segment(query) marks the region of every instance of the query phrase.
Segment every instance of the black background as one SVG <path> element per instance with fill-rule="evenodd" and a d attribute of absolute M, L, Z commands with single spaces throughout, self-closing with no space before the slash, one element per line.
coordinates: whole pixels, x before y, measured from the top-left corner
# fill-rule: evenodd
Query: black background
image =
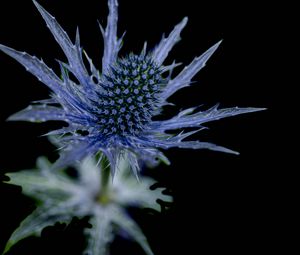
<path fill-rule="evenodd" d="M 186 65 L 220 39 L 225 39 L 205 68 L 195 78 L 197 83 L 172 97 L 177 110 L 202 104 L 208 107 L 220 102 L 222 107 L 239 106 L 267 107 L 267 111 L 240 116 L 208 124 L 209 129 L 194 137 L 216 143 L 239 151 L 242 155 L 236 156 L 206 151 L 170 150 L 165 153 L 173 163 L 168 167 L 161 166 L 145 172 L 157 179 L 160 184 L 169 188 L 176 200 L 171 209 L 161 214 L 150 215 L 145 211 L 132 211 L 146 234 L 155 254 L 171 254 L 180 250 L 184 254 L 209 254 L 222 253 L 241 254 L 286 249 L 280 237 L 279 204 L 284 180 L 280 179 L 281 172 L 275 169 L 281 161 L 275 150 L 280 140 L 275 129 L 277 124 L 272 122 L 280 113 L 275 103 L 280 79 L 276 64 L 279 44 L 274 44 L 281 36 L 281 17 L 285 10 L 280 6 L 242 3 L 222 4 L 216 1 L 173 1 L 169 0 L 133 1 L 120 0 L 119 35 L 126 30 L 125 42 L 121 54 L 132 51 L 138 54 L 146 39 L 152 49 L 164 33 L 168 34 L 184 16 L 189 16 L 189 22 L 182 34 L 182 39 L 169 56 L 166 63 L 170 63 L 174 59 Z M 25 107 L 33 100 L 47 98 L 49 91 L 16 62 L 2 53 L 0 59 L 1 81 L 0 107 L 1 111 L 1 142 L 0 179 L 5 180 L 4 173 L 33 167 L 38 156 L 45 155 L 55 158 L 55 150 L 42 135 L 52 127 L 48 124 L 12 123 L 4 122 L 8 116 Z M 58 70 L 56 59 L 65 59 L 31 1 L 0 1 L 0 42 L 11 47 L 43 58 L 48 65 Z M 41 4 L 54 15 L 71 37 L 75 37 L 76 25 L 80 27 L 81 43 L 99 68 L 103 46 L 96 19 L 105 24 L 107 13 L 106 0 L 79 1 L 39 0 Z M 29 238 L 19 243 L 8 254 L 80 254 L 85 244 L 81 231 L 85 223 L 74 220 L 70 227 L 60 225 L 44 230 L 41 238 Z M 4 247 L 6 240 L 19 223 L 34 207 L 33 202 L 20 194 L 20 189 L 1 183 L 0 190 L 1 215 L 0 220 L 0 250 Z M 118 238 L 112 247 L 111 254 L 144 254 L 138 246 Z"/>

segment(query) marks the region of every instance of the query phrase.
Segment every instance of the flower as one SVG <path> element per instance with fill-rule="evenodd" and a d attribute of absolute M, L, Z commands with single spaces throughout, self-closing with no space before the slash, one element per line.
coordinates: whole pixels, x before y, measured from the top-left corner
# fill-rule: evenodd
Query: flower
<path fill-rule="evenodd" d="M 166 38 L 162 38 L 161 42 L 152 50 L 148 51 L 146 42 L 142 51 L 139 55 L 132 54 L 122 57 L 117 56 L 122 44 L 123 37 L 117 39 L 118 4 L 117 0 L 108 0 L 109 12 L 106 29 L 100 26 L 104 41 L 104 50 L 101 73 L 97 70 L 92 61 L 80 46 L 79 32 L 77 28 L 75 45 L 53 17 L 41 6 L 33 0 L 35 5 L 42 16 L 55 39 L 66 55 L 68 63 L 59 62 L 61 69 L 61 79 L 41 60 L 24 52 L 17 51 L 1 44 L 0 49 L 23 65 L 31 73 L 52 90 L 52 98 L 34 103 L 27 108 L 11 116 L 8 120 L 42 122 L 51 120 L 68 122 L 69 126 L 49 133 L 48 135 L 59 135 L 62 146 L 60 159 L 56 163 L 57 168 L 65 166 L 88 155 L 93 155 L 100 151 L 104 153 L 112 165 L 112 174 L 115 173 L 117 163 L 123 154 L 127 154 L 134 174 L 138 173 L 140 159 L 154 163 L 158 158 L 167 161 L 160 149 L 166 149 L 174 147 L 197 149 L 207 149 L 231 153 L 237 153 L 229 149 L 206 142 L 183 140 L 202 129 L 204 123 L 240 114 L 263 110 L 259 108 L 235 108 L 220 109 L 216 106 L 204 111 L 198 111 L 196 107 L 183 110 L 169 120 L 154 120 L 153 118 L 161 113 L 163 106 L 168 105 L 167 99 L 179 90 L 190 85 L 192 79 L 204 66 L 221 42 L 217 43 L 200 56 L 196 58 L 175 77 L 171 77 L 173 69 L 179 65 L 175 63 L 164 67 L 163 63 L 171 49 L 180 39 L 180 34 L 188 19 L 184 18 Z M 165 132 L 172 131 L 186 128 L 193 128 L 197 130 L 173 134 Z M 89 61 L 89 71 L 83 61 L 84 56 Z"/>
<path fill-rule="evenodd" d="M 149 208 L 160 211 L 160 205 L 155 201 L 159 199 L 166 202 L 172 202 L 172 198 L 168 195 L 162 194 L 163 188 L 158 188 L 154 190 L 148 190 L 155 182 L 152 178 L 142 177 L 139 183 L 130 172 L 127 161 L 121 159 L 119 167 L 120 173 L 115 177 L 113 185 L 111 185 L 111 179 L 105 180 L 109 173 L 109 169 L 99 168 L 94 158 L 87 158 L 75 166 L 78 173 L 78 178 L 76 179 L 67 175 L 65 170 L 56 171 L 52 171 L 52 167 L 48 160 L 44 158 L 39 158 L 37 162 L 37 169 L 27 170 L 7 174 L 10 179 L 8 183 L 21 186 L 24 194 L 33 198 L 38 202 L 37 207 L 30 215 L 25 218 L 17 229 L 13 233 L 6 245 L 5 253 L 14 245 L 21 240 L 32 235 L 40 235 L 43 229 L 48 226 L 53 226 L 57 222 L 69 224 L 73 217 L 83 218 L 89 216 L 89 222 L 92 228 L 86 228 L 84 233 L 87 239 L 87 246 L 84 254 L 95 255 L 103 255 L 107 254 L 108 246 L 114 239 L 115 230 L 120 230 L 124 231 L 137 242 L 141 245 L 145 252 L 149 255 L 153 254 L 142 231 L 135 222 L 128 214 L 124 208 L 132 206 Z"/>

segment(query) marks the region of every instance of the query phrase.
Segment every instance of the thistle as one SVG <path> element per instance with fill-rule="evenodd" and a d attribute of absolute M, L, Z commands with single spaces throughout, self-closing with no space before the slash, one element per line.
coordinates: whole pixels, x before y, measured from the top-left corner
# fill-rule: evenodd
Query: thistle
<path fill-rule="evenodd" d="M 114 185 L 107 185 L 111 182 L 109 168 L 105 167 L 99 168 L 93 158 L 87 158 L 75 166 L 78 173 L 78 179 L 74 179 L 67 175 L 65 170 L 52 171 L 52 167 L 48 160 L 41 158 L 37 162 L 37 169 L 25 170 L 20 172 L 7 174 L 11 180 L 8 183 L 21 186 L 24 194 L 33 198 L 38 202 L 37 207 L 20 225 L 14 232 L 7 243 L 5 253 L 14 245 L 21 240 L 32 235 L 39 236 L 44 228 L 48 226 L 52 226 L 57 222 L 69 224 L 74 216 L 81 218 L 88 216 L 90 217 L 91 228 L 86 228 L 84 233 L 87 239 L 87 246 L 84 254 L 89 255 L 103 255 L 108 254 L 109 244 L 114 240 L 114 234 L 120 230 L 124 231 L 134 240 L 139 243 L 146 253 L 149 255 L 153 254 L 142 231 L 132 218 L 128 214 L 125 208 L 129 206 L 133 206 L 149 208 L 160 211 L 160 205 L 155 201 L 158 199 L 168 202 L 173 201 L 170 196 L 162 194 L 162 189 L 149 190 L 150 186 L 155 183 L 153 179 L 146 177 L 141 177 L 141 182 L 138 182 L 130 172 L 128 164 L 125 160 L 121 160 L 118 167 L 120 172 L 114 179 Z"/>
<path fill-rule="evenodd" d="M 168 104 L 168 98 L 179 90 L 190 85 L 193 77 L 203 68 L 208 60 L 218 47 L 220 42 L 213 46 L 200 56 L 196 58 L 175 77 L 172 77 L 172 71 L 179 65 L 174 62 L 170 65 L 163 65 L 164 61 L 173 47 L 180 39 L 180 33 L 187 23 L 187 18 L 183 19 L 166 38 L 162 38 L 161 42 L 151 50 L 147 50 L 146 42 L 140 54 L 129 54 L 123 57 L 118 56 L 124 37 L 117 38 L 118 4 L 117 0 L 108 0 L 109 13 L 106 28 L 100 27 L 104 41 L 104 50 L 101 73 L 97 70 L 92 61 L 80 45 L 79 32 L 78 28 L 74 44 L 59 24 L 46 10 L 33 0 L 35 5 L 42 16 L 55 39 L 66 55 L 68 63 L 58 61 L 61 68 L 61 77 L 57 76 L 45 63 L 34 56 L 0 45 L 0 49 L 23 65 L 26 69 L 52 90 L 51 98 L 34 103 L 27 108 L 11 116 L 8 120 L 42 122 L 51 120 L 58 121 L 64 121 L 68 123 L 68 127 L 55 130 L 47 135 L 56 135 L 60 137 L 61 151 L 60 159 L 56 162 L 55 167 L 60 168 L 88 156 L 102 152 L 110 161 L 113 176 L 119 161 L 126 153 L 131 168 L 135 175 L 139 174 L 139 160 L 155 163 L 157 159 L 169 162 L 160 150 L 175 147 L 197 149 L 207 149 L 236 154 L 237 152 L 211 143 L 196 141 L 186 141 L 185 139 L 202 129 L 204 123 L 240 114 L 263 110 L 259 108 L 235 108 L 220 109 L 216 106 L 204 111 L 198 111 L 197 107 L 184 110 L 168 120 L 154 120 L 161 112 L 163 107 Z M 176 133 L 176 129 L 193 128 L 193 131 Z M 83 62 L 84 56 L 89 61 L 89 69 Z M 71 74 L 77 79 L 71 78 Z"/>

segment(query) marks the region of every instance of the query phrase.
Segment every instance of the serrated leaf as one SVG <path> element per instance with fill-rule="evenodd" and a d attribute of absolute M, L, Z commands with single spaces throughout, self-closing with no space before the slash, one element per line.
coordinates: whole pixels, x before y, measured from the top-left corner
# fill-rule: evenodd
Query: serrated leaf
<path fill-rule="evenodd" d="M 115 179 L 116 184 L 119 188 L 119 193 L 115 194 L 113 199 L 119 204 L 128 205 L 133 205 L 144 208 L 150 208 L 160 212 L 160 206 L 157 202 L 158 199 L 162 200 L 166 202 L 172 202 L 173 200 L 171 196 L 163 194 L 162 191 L 165 189 L 159 188 L 154 190 L 150 190 L 150 188 L 155 182 L 152 178 L 143 177 L 140 181 L 130 178 L 126 180 L 122 179 Z"/>
<path fill-rule="evenodd" d="M 97 208 L 94 213 L 90 220 L 91 228 L 85 230 L 85 234 L 87 239 L 87 246 L 84 253 L 86 255 L 107 255 L 108 253 L 108 247 L 109 243 L 113 240 L 112 228 L 110 211 L 109 208 Z"/>
<path fill-rule="evenodd" d="M 129 234 L 132 238 L 134 240 L 141 246 L 147 255 L 154 255 L 148 243 L 147 239 L 140 228 L 139 227 L 133 220 L 126 215 L 126 213 L 121 210 L 115 210 L 114 212 L 112 221 Z"/>
<path fill-rule="evenodd" d="M 64 223 L 68 223 L 72 220 L 72 215 L 66 214 L 62 214 L 61 210 L 61 206 L 57 207 L 53 207 L 49 208 L 41 207 L 32 212 L 31 214 L 22 221 L 20 225 L 13 233 L 9 239 L 7 243 L 3 254 L 9 251 L 11 247 L 21 240 L 27 237 L 32 236 L 40 236 L 43 229 L 48 226 L 53 226 L 56 222 Z"/>
<path fill-rule="evenodd" d="M 22 192 L 27 195 L 34 197 L 38 199 L 46 194 L 49 198 L 61 200 L 66 198 L 70 196 L 77 188 L 75 184 L 73 183 L 61 173 L 52 171 L 52 172 L 38 170 L 32 169 L 34 170 L 26 170 L 14 173 L 10 173 L 6 174 L 10 179 L 7 183 L 20 186 L 22 187 Z"/>
<path fill-rule="evenodd" d="M 160 206 L 157 202 L 158 199 L 168 202 L 172 201 L 171 197 L 162 193 L 163 189 L 149 190 L 150 186 L 154 183 L 153 179 L 141 176 L 139 182 L 130 172 L 128 155 L 123 155 L 117 162 L 119 171 L 113 183 L 110 178 L 106 184 L 102 182 L 104 172 L 102 168 L 106 164 L 98 164 L 94 158 L 88 158 L 79 163 L 74 166 L 78 173 L 78 179 L 70 178 L 64 171 L 54 170 L 52 165 L 45 158 L 40 158 L 37 163 L 37 169 L 22 171 L 14 173 L 9 173 L 10 180 L 8 183 L 21 186 L 24 193 L 35 199 L 39 199 L 38 208 L 22 221 L 19 227 L 14 231 L 5 248 L 5 253 L 14 245 L 21 240 L 32 235 L 40 236 L 42 231 L 45 227 L 54 225 L 57 222 L 69 223 L 74 216 L 80 217 L 90 216 L 91 228 L 84 231 L 87 238 L 87 243 L 86 254 L 95 255 L 107 255 L 109 250 L 108 246 L 114 238 L 115 228 L 120 228 L 127 232 L 134 240 L 138 242 L 148 255 L 153 254 L 147 242 L 146 238 L 138 226 L 126 213 L 125 208 L 129 206 L 145 207 L 160 210 Z"/>

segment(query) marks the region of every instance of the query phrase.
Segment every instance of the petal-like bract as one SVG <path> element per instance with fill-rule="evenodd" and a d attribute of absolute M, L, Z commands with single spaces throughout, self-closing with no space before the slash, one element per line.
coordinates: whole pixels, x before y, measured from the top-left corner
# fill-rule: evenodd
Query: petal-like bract
<path fill-rule="evenodd" d="M 155 162 L 158 158 L 167 161 L 160 150 L 173 147 L 197 149 L 208 149 L 231 153 L 237 153 L 229 149 L 205 142 L 184 140 L 195 132 L 189 132 L 170 135 L 167 131 L 185 128 L 195 128 L 197 132 L 202 129 L 204 123 L 236 115 L 263 110 L 260 108 L 235 108 L 220 109 L 214 107 L 205 111 L 197 111 L 193 108 L 184 110 L 170 119 L 157 121 L 152 118 L 159 115 L 170 97 L 179 90 L 190 85 L 194 76 L 204 67 L 221 42 L 217 43 L 182 69 L 176 77 L 172 77 L 172 71 L 178 64 L 174 63 L 165 67 L 163 63 L 174 46 L 180 39 L 181 32 L 187 23 L 188 19 L 184 18 L 167 37 L 163 37 L 161 41 L 154 49 L 147 52 L 147 43 L 139 55 L 131 54 L 120 57 L 119 52 L 123 40 L 117 36 L 118 6 L 118 0 L 108 0 L 108 7 L 109 11 L 106 28 L 100 27 L 104 41 L 104 51 L 102 61 L 102 70 L 98 71 L 92 61 L 80 46 L 79 32 L 77 28 L 75 43 L 71 40 L 63 29 L 53 17 L 41 6 L 34 0 L 34 3 L 57 42 L 67 57 L 68 63 L 59 62 L 61 74 L 57 75 L 41 60 L 24 52 L 20 52 L 0 44 L 0 49 L 20 63 L 31 73 L 50 88 L 53 92 L 50 99 L 35 103 L 22 111 L 11 116 L 9 120 L 42 122 L 51 120 L 68 122 L 69 126 L 47 134 L 60 136 L 61 156 L 55 166 L 62 167 L 85 157 L 102 151 L 111 162 L 113 175 L 116 171 L 115 167 L 123 154 L 128 155 L 134 175 L 138 176 L 139 166 L 139 161 L 144 160 Z M 87 59 L 89 67 L 84 64 L 83 58 Z"/>

